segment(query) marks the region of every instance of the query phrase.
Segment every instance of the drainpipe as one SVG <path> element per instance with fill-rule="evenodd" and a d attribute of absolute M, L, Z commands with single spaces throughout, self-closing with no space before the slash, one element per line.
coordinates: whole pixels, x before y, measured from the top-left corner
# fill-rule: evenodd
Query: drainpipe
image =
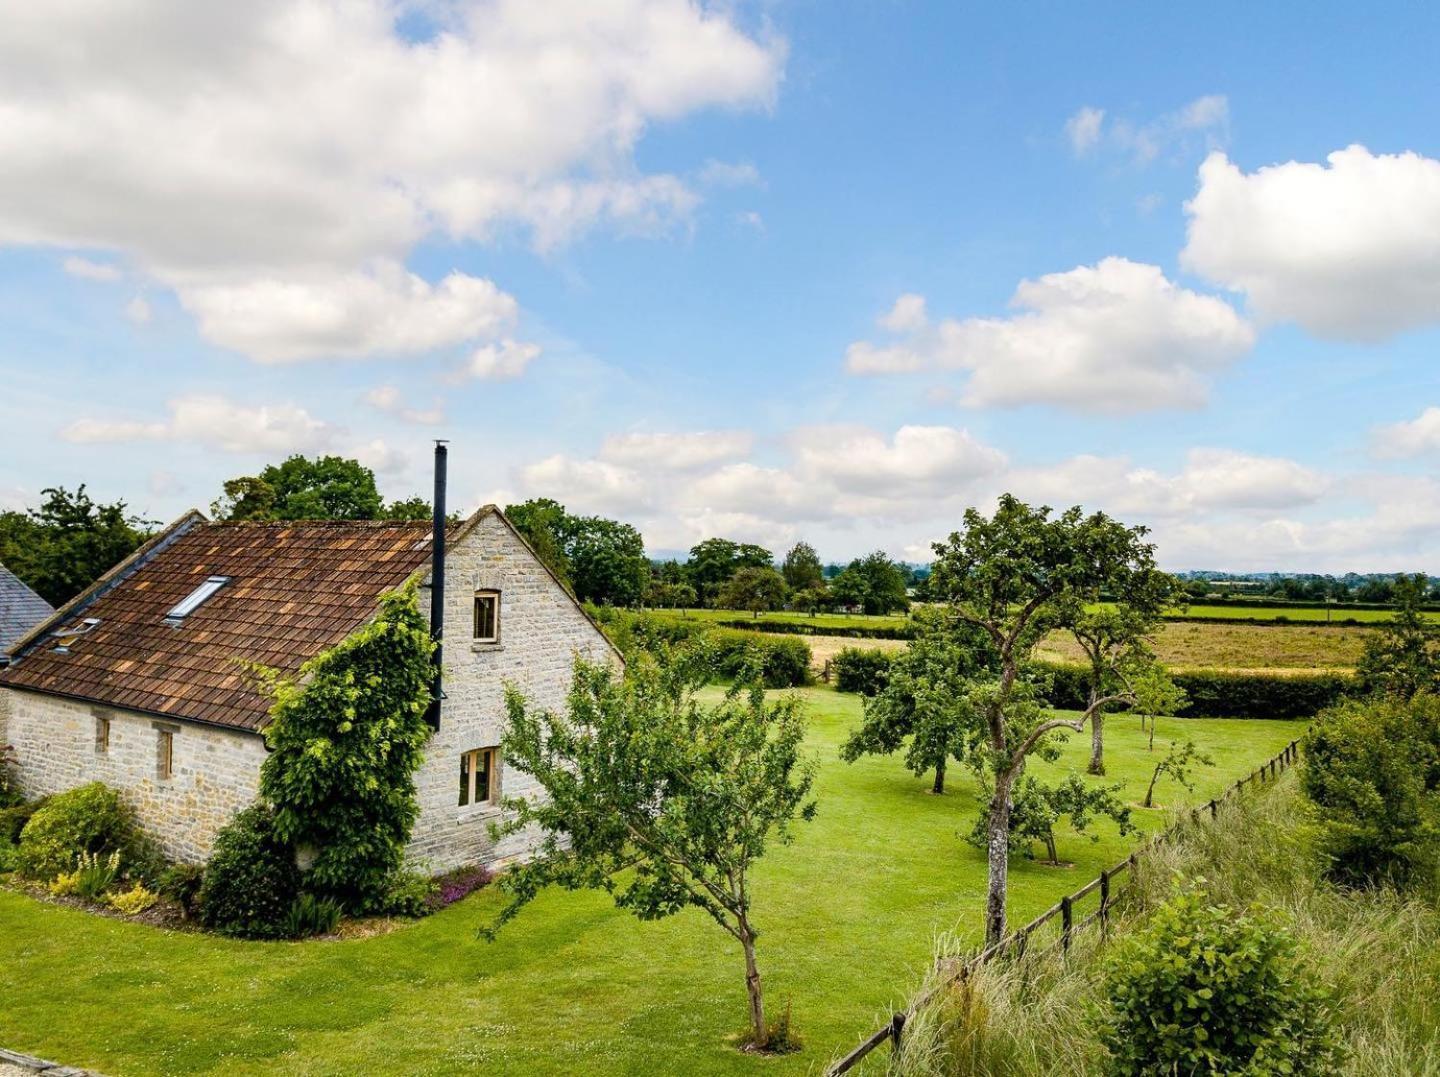
<path fill-rule="evenodd" d="M 432 727 L 438 731 L 442 697 L 442 644 L 444 623 L 446 531 L 447 442 L 438 439 L 435 443 L 434 468 L 431 596 L 431 632 L 435 645 L 433 657 L 434 667 L 432 686 L 432 701 L 426 718 Z"/>

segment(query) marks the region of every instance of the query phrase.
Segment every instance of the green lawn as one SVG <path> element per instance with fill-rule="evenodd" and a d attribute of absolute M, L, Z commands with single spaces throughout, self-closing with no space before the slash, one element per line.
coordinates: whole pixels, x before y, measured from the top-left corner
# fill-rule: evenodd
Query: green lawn
<path fill-rule="evenodd" d="M 459 1072 L 534 1074 L 810 1073 L 872 1028 L 882 1007 L 901 1000 L 914 985 L 940 931 L 977 932 L 983 896 L 984 858 L 961 840 L 976 812 L 972 786 L 959 780 L 939 799 L 891 757 L 842 765 L 835 750 L 860 713 L 857 698 L 812 688 L 813 744 L 821 763 L 819 816 L 791 847 L 776 850 L 756 876 L 760 953 L 771 1012 L 793 999 L 793 1019 L 807 1049 L 780 1059 L 755 1059 L 727 1045 L 746 1023 L 742 968 L 734 942 L 698 913 L 643 925 L 594 894 L 548 894 L 526 911 L 492 944 L 476 940 L 473 930 L 497 908 L 497 894 L 487 891 L 428 919 L 368 940 L 288 944 L 240 943 L 111 920 L 0 890 L 0 1045 L 117 1075 L 215 1071 L 228 1073 Z M 1295 722 L 1162 720 L 1161 735 L 1191 736 L 1217 758 L 1193 797 L 1203 800 L 1278 751 L 1301 731 Z M 1061 834 L 1060 853 L 1076 862 L 1070 870 L 1017 861 L 1013 869 L 1012 916 L 1027 919 L 1126 854 L 1129 844 L 1107 830 L 1099 843 Z M 1132 718 L 1112 718 L 1109 729 L 1111 771 L 1140 796 L 1150 757 Z M 1083 766 L 1087 744 L 1077 735 L 1061 766 Z M 1147 828 L 1163 824 L 1163 812 L 1141 812 Z M 1178 800 L 1177 789 L 1162 787 L 1162 801 Z"/>

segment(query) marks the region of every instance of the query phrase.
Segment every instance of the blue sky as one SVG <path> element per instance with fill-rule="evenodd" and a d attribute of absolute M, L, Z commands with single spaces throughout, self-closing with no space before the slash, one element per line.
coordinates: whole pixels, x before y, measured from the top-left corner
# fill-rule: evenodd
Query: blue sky
<path fill-rule="evenodd" d="M 637 522 L 656 551 L 718 533 L 782 546 L 805 537 L 832 559 L 879 547 L 912 558 L 1003 489 L 1055 504 L 1078 502 L 1152 525 L 1169 568 L 1440 570 L 1440 396 L 1433 371 L 1440 318 L 1440 82 L 1433 74 L 1440 18 L 1433 6 L 1029 5 L 809 2 L 698 6 L 674 0 L 328 6 L 269 1 L 217 14 L 152 4 L 25 13 L 0 47 L 0 208 L 0 505 L 35 504 L 42 486 L 80 484 L 162 519 L 215 498 L 221 481 L 296 451 L 359 453 L 393 497 L 426 490 L 429 438 L 451 439 L 453 496 L 463 504 L 540 495 Z"/>

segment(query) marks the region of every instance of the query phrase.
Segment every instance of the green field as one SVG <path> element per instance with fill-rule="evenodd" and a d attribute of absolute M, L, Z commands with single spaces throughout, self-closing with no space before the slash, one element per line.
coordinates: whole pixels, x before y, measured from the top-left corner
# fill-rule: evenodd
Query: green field
<path fill-rule="evenodd" d="M 772 1014 L 792 999 L 794 1024 L 807 1046 L 797 1055 L 758 1060 L 729 1046 L 746 1022 L 739 952 L 714 923 L 691 911 L 658 923 L 641 924 L 596 894 L 549 893 L 506 928 L 497 944 L 477 940 L 473 931 L 498 908 L 499 896 L 487 890 L 424 921 L 369 939 L 285 944 L 243 943 L 117 921 L 1 890 L 0 1045 L 116 1075 L 191 1072 L 320 1074 L 341 1072 L 566 1074 L 809 1073 L 869 1031 L 883 1007 L 901 999 L 927 964 L 937 933 L 953 930 L 975 937 L 983 901 L 984 857 L 959 839 L 977 813 L 972 785 L 959 780 L 939 799 L 891 757 L 842 765 L 835 749 L 859 716 L 858 699 L 814 688 L 804 692 L 813 718 L 811 742 L 821 763 L 819 815 L 793 846 L 777 849 L 757 871 L 756 918 L 761 928 L 760 955 Z M 1192 795 L 1202 801 L 1279 750 L 1301 731 L 1295 722 L 1162 720 L 1161 735 L 1191 736 L 1218 759 Z M 1125 855 L 1131 843 L 1107 828 L 1098 843 L 1061 833 L 1060 853 L 1076 864 L 1060 870 L 1017 859 L 1013 869 L 1012 916 L 1026 919 Z M 1109 729 L 1111 771 L 1139 797 L 1150 759 L 1133 719 L 1112 718 Z M 1082 767 L 1089 734 L 1068 743 L 1062 768 Z M 1138 812 L 1146 829 L 1163 825 L 1163 811 Z M 1161 800 L 1179 800 L 1176 789 L 1162 787 Z"/>

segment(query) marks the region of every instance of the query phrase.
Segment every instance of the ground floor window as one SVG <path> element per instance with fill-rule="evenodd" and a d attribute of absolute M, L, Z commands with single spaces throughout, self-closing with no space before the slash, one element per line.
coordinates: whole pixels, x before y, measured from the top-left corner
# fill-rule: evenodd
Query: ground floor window
<path fill-rule="evenodd" d="M 459 796 L 458 803 L 461 806 L 491 803 L 498 799 L 498 776 L 496 771 L 497 749 L 492 747 L 467 751 L 461 755 Z"/>

